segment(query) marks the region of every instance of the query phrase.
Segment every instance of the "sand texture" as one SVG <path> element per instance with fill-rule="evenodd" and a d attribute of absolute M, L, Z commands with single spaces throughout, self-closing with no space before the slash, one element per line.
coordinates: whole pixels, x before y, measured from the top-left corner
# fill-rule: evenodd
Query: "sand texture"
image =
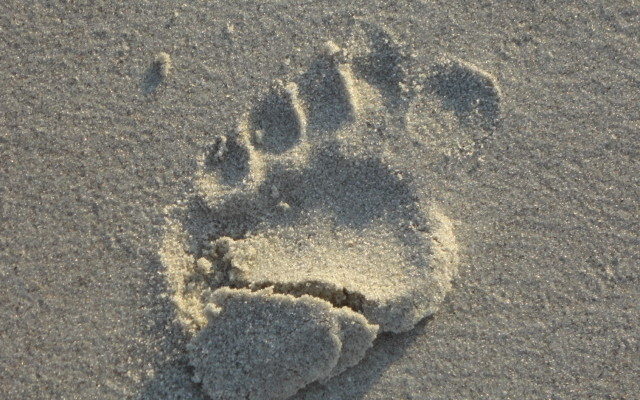
<path fill-rule="evenodd" d="M 636 399 L 640 390 L 640 141 L 640 11 L 634 1 L 321 1 L 43 1 L 7 1 L 0 5 L 0 301 L 0 399 L 129 399 L 133 400 L 226 399 Z"/>

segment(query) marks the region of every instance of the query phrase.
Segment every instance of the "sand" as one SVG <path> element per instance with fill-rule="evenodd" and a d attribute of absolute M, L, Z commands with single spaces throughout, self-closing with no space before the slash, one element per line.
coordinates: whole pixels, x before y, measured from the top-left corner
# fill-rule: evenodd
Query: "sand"
<path fill-rule="evenodd" d="M 638 284 L 639 275 L 638 54 L 638 10 L 632 2 L 519 3 L 413 2 L 324 3 L 184 3 L 37 2 L 27 5 L 10 1 L 1 7 L 0 157 L 2 212 L 0 242 L 0 391 L 6 399 L 156 399 L 203 398 L 221 387 L 258 398 L 331 399 L 568 398 L 635 398 L 639 391 Z M 221 341 L 244 351 L 246 372 L 218 345 Z M 293 366 L 296 380 L 281 369 L 253 368 L 261 363 Z M 260 342 L 275 344 L 275 352 L 255 350 Z M 270 371 L 276 376 L 271 385 L 259 385 Z M 242 326 L 257 320 L 253 337 Z M 212 364 L 226 365 L 224 380 Z M 283 327 L 300 328 L 280 336 Z"/>

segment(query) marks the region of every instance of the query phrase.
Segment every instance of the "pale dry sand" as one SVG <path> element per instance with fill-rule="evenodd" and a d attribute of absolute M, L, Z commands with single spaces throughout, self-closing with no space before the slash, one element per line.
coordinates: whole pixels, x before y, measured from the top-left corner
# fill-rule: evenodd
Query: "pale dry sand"
<path fill-rule="evenodd" d="M 324 332 L 316 345 L 329 350 L 310 357 L 287 353 L 300 366 L 311 359 L 318 361 L 279 395 L 306 386 L 295 399 L 606 398 L 635 399 L 640 391 L 640 289 L 640 192 L 639 185 L 640 11 L 635 2 L 346 2 L 237 2 L 124 2 L 37 1 L 27 4 L 11 1 L 0 5 L 0 199 L 2 207 L 0 261 L 0 399 L 203 399 L 203 386 L 193 382 L 193 373 L 211 374 L 197 354 L 197 345 L 210 346 L 204 333 L 189 357 L 187 342 L 205 321 L 185 325 L 175 301 L 176 291 L 161 264 L 169 217 L 177 209 L 194 212 L 198 232 L 217 222 L 189 201 L 198 195 L 209 205 L 221 198 L 214 189 L 232 182 L 230 196 L 239 196 L 237 170 L 203 170 L 222 146 L 233 149 L 227 133 L 237 131 L 239 120 L 264 132 L 249 139 L 267 154 L 252 174 L 269 178 L 272 158 L 292 162 L 293 177 L 304 183 L 332 172 L 294 137 L 278 142 L 270 132 L 299 132 L 311 137 L 319 129 L 341 132 L 340 151 L 365 157 L 386 146 L 391 166 L 405 154 L 403 169 L 419 182 L 410 191 L 451 221 L 458 258 L 453 288 L 435 296 L 440 310 L 426 319 L 372 310 L 367 316 L 395 332 L 380 333 L 359 364 L 328 380 L 339 367 L 345 334 L 331 314 L 347 303 L 323 301 L 324 285 L 308 301 L 307 332 Z M 332 185 L 297 185 L 300 202 L 286 203 L 292 189 L 269 185 L 268 198 L 284 211 L 311 204 L 317 189 L 333 194 L 330 210 L 345 220 L 347 236 L 370 229 L 377 261 L 389 258 L 389 227 L 368 222 L 377 211 L 395 221 L 384 208 L 367 206 L 394 199 L 384 191 L 398 181 L 389 178 L 370 202 L 339 202 Z M 352 36 L 355 19 L 391 35 L 415 65 L 423 66 L 427 90 L 411 88 L 412 101 L 406 101 L 389 52 L 374 35 Z M 328 51 L 327 40 L 352 51 L 352 75 L 342 67 L 338 89 L 312 83 L 328 79 L 316 56 Z M 301 241 L 299 229 L 289 233 L 270 222 L 255 225 L 254 248 L 283 239 L 278 251 L 289 251 L 288 239 Z M 277 94 L 301 99 L 284 122 L 272 119 L 272 102 L 261 103 L 276 80 L 284 80 Z M 344 265 L 345 243 L 323 240 L 326 230 L 315 230 L 316 251 L 326 253 L 336 269 Z M 364 114 L 381 139 L 368 141 L 341 124 L 358 120 Z M 301 298 L 269 294 L 259 303 L 271 314 L 273 299 L 283 298 L 284 309 L 301 310 Z M 363 264 L 343 280 L 375 283 L 382 276 Z M 404 137 L 392 128 L 403 122 L 407 140 L 418 137 L 423 144 L 415 147 L 382 139 Z M 254 263 L 240 262 L 236 267 L 253 271 L 250 280 L 265 282 L 265 271 L 255 271 Z M 331 220 L 320 212 L 307 221 L 307 232 Z M 198 254 L 198 241 L 185 242 L 194 248 L 171 247 L 176 254 Z M 499 103 L 466 101 L 459 89 L 478 94 L 469 99 L 499 98 Z M 184 270 L 205 270 L 210 266 L 195 259 Z M 355 187 L 360 195 L 386 174 Z M 278 283 L 300 267 L 295 257 Z M 223 307 L 224 323 L 233 329 L 239 328 Z M 366 257 L 367 247 L 355 246 L 353 258 Z M 372 170 L 355 168 L 343 182 Z M 242 334 L 224 340 L 243 348 Z M 347 213 L 347 208 L 364 204 L 365 212 Z M 436 309 L 426 306 L 418 315 L 428 316 Z M 370 89 L 357 89 L 358 81 L 368 81 Z M 247 274 L 233 284 L 246 287 Z M 256 332 L 272 335 L 265 323 Z"/>

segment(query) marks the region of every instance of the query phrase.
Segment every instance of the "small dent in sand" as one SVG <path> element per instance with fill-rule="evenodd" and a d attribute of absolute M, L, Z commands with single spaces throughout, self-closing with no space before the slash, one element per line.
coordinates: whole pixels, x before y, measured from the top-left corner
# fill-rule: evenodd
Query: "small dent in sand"
<path fill-rule="evenodd" d="M 155 56 L 151 64 L 146 71 L 143 79 L 142 88 L 143 92 L 147 94 L 154 92 L 157 88 L 170 74 L 173 67 L 170 55 L 164 52 L 158 52 Z"/>

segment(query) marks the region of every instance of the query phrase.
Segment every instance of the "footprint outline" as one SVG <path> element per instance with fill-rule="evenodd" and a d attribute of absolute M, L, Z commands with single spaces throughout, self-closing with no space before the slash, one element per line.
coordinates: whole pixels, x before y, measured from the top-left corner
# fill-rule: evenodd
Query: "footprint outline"
<path fill-rule="evenodd" d="M 216 219 L 217 231 L 228 232 L 200 240 L 214 243 L 212 251 L 191 250 L 192 255 L 210 257 L 218 270 L 218 276 L 207 281 L 208 288 L 227 287 L 256 291 L 268 289 L 284 294 L 311 295 L 330 302 L 335 307 L 349 307 L 362 314 L 385 331 L 398 332 L 410 329 L 416 322 L 433 313 L 448 290 L 454 276 L 458 255 L 450 220 L 436 207 L 421 208 L 420 201 L 410 189 L 398 189 L 403 185 L 412 186 L 412 177 L 405 164 L 397 162 L 398 154 L 389 156 L 387 148 L 373 156 L 377 143 L 366 143 L 375 133 L 361 108 L 356 90 L 370 90 L 381 84 L 376 78 L 372 80 L 352 67 L 354 60 L 333 42 L 327 42 L 311 68 L 329 68 L 329 73 L 313 72 L 302 75 L 302 81 L 285 83 L 278 81 L 267 91 L 266 100 L 243 116 L 235 131 L 216 138 L 207 153 L 199 162 L 201 166 L 196 180 L 202 207 Z M 408 222 L 403 232 L 412 232 L 418 239 L 422 233 L 430 234 L 431 247 L 409 242 L 407 249 L 421 248 L 421 254 L 442 263 L 449 263 L 452 268 L 430 272 L 436 276 L 432 281 L 434 293 L 426 300 L 418 293 L 411 294 L 398 312 L 415 314 L 411 319 L 395 324 L 388 323 L 380 314 L 388 313 L 388 304 L 373 306 L 376 310 L 365 311 L 366 296 L 343 285 L 328 285 L 321 279 L 300 281 L 298 285 L 241 278 L 233 261 L 238 254 L 229 249 L 229 243 L 246 240 L 254 235 L 256 229 L 271 229 L 269 219 L 286 228 L 314 215 L 307 213 L 295 215 L 296 211 L 312 209 L 332 214 L 339 220 L 341 211 L 347 211 L 366 204 L 375 207 L 361 209 L 356 215 L 364 216 L 393 217 L 391 210 L 376 206 L 394 197 L 384 193 L 384 187 L 397 188 L 403 195 L 397 197 L 418 208 L 408 219 L 404 213 L 392 222 Z M 407 104 L 421 95 L 440 96 L 447 100 L 444 90 L 450 77 L 441 71 L 448 67 L 461 68 L 474 85 L 474 76 L 480 80 L 479 87 L 489 87 L 488 93 L 495 98 L 494 123 L 476 126 L 486 131 L 496 130 L 499 121 L 501 94 L 494 78 L 467 63 L 450 59 L 434 66 L 432 74 L 421 80 L 424 90 L 416 89 L 416 83 L 408 81 L 408 74 L 395 74 L 404 78 L 392 82 L 397 89 L 387 91 L 387 97 L 396 96 Z M 338 188 L 350 179 L 340 175 L 340 167 L 353 169 L 356 163 L 370 164 L 354 176 L 361 178 L 354 183 L 363 186 L 357 194 L 367 194 L 374 203 L 349 203 L 349 199 L 331 193 L 335 185 L 322 186 L 333 179 Z M 342 108 L 333 123 L 322 119 L 327 104 L 314 108 L 312 90 L 314 82 L 338 84 L 327 93 L 342 93 L 337 99 Z M 311 199 L 324 195 L 329 204 L 338 207 L 329 212 L 321 206 L 305 203 L 311 190 L 320 190 Z M 372 174 L 389 179 L 377 187 L 367 187 L 366 175 L 377 167 L 385 173 Z M 243 165 L 244 172 L 230 178 L 219 171 L 230 166 L 224 162 Z M 359 137 L 355 144 L 350 143 L 349 128 L 367 132 L 372 136 Z M 331 178 L 313 175 L 333 160 L 339 167 L 325 172 Z M 380 105 L 390 110 L 403 102 L 387 101 Z M 364 219 L 360 224 L 353 222 L 353 227 L 361 229 L 376 218 Z M 473 107 L 459 110 L 456 116 L 462 121 Z M 313 284 L 330 294 L 308 293 Z M 327 297 L 343 296 L 357 299 L 341 302 Z M 311 189 L 304 186 L 304 181 L 322 182 Z M 284 143 L 277 143 L 278 132 L 285 138 Z M 284 114 L 275 117 L 270 113 L 275 109 Z M 245 156 L 232 158 L 234 151 L 241 152 Z M 407 130 L 400 119 L 399 130 Z M 383 194 L 376 198 L 376 190 L 382 190 Z M 291 217 L 282 219 L 283 213 Z M 282 121 L 283 126 L 273 126 Z M 410 108 L 405 106 L 403 114 Z M 407 92 L 404 87 L 411 86 Z"/>

